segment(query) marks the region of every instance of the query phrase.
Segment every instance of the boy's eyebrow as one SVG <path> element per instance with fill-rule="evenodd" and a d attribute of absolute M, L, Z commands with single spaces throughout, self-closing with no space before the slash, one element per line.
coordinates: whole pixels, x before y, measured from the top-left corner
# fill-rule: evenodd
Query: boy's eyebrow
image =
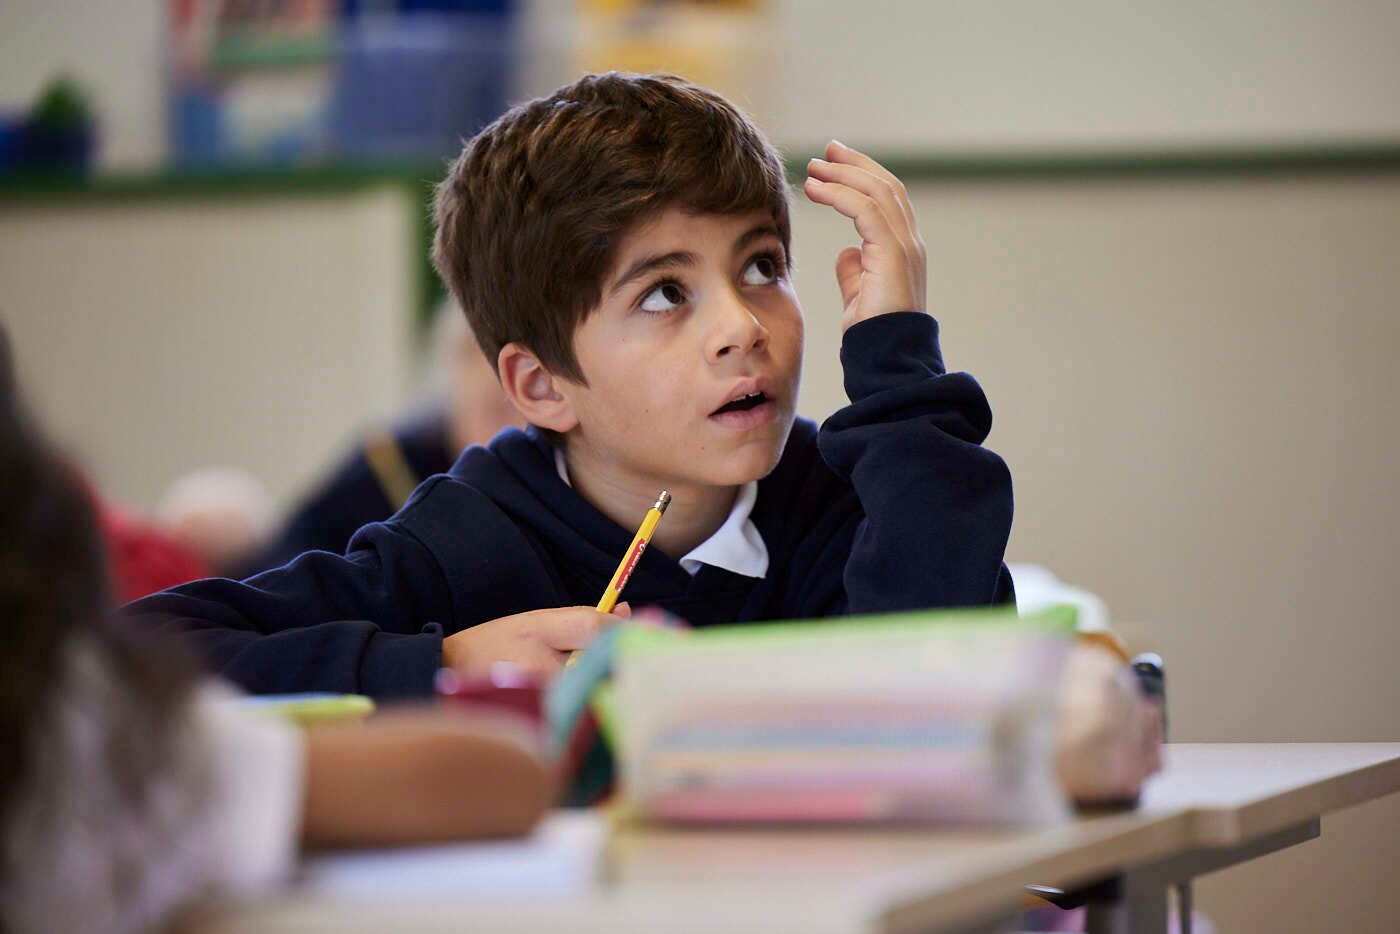
<path fill-rule="evenodd" d="M 737 253 L 755 241 L 769 237 L 782 241 L 782 237 L 776 226 L 771 224 L 759 224 L 745 232 L 736 240 L 734 249 Z"/>
<path fill-rule="evenodd" d="M 656 269 L 668 267 L 694 265 L 697 261 L 696 254 L 686 251 L 676 251 L 665 254 L 644 256 L 629 266 L 626 270 L 611 286 L 608 290 L 609 295 L 615 294 L 630 283 Z M 735 242 L 734 251 L 737 253 L 755 241 L 769 237 L 781 240 L 781 235 L 776 226 L 769 224 L 759 224 L 742 234 Z"/>
<path fill-rule="evenodd" d="M 645 256 L 630 265 L 627 269 L 613 284 L 609 290 L 609 295 L 615 294 L 631 282 L 658 268 L 694 265 L 697 261 L 696 254 L 686 251 L 678 251 L 665 254 Z"/>

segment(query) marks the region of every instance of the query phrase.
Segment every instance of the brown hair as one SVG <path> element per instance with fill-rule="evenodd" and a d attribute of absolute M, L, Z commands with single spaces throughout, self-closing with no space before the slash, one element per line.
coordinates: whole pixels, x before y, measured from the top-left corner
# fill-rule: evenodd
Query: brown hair
<path fill-rule="evenodd" d="M 790 238 L 788 191 L 781 158 L 754 123 L 719 95 L 672 75 L 641 75 L 612 72 L 586 76 L 548 96 L 512 108 L 470 140 L 436 191 L 433 263 L 457 299 L 493 368 L 501 348 L 512 341 L 525 345 L 551 373 L 585 383 L 573 349 L 573 332 L 598 303 L 619 242 L 629 229 L 670 207 L 716 215 L 768 210 L 787 248 Z"/>

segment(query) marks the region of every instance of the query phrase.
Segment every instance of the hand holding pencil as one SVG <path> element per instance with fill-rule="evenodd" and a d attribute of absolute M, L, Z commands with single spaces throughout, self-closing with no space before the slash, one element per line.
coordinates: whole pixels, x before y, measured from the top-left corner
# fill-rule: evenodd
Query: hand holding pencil
<path fill-rule="evenodd" d="M 485 622 L 451 635 L 443 640 L 441 665 L 468 679 L 489 674 L 492 665 L 499 662 L 508 662 L 517 666 L 525 673 L 547 679 L 560 671 L 571 653 L 586 646 L 604 628 L 612 623 L 630 616 L 630 605 L 619 602 L 609 614 L 590 606 L 571 606 L 530 611 Z"/>
<path fill-rule="evenodd" d="M 451 669 L 464 677 L 486 675 L 494 663 L 505 661 L 517 665 L 525 672 L 547 678 L 557 673 L 575 652 L 583 648 L 606 626 L 617 619 L 630 617 L 630 605 L 617 601 L 649 542 L 659 521 L 670 502 L 670 494 L 663 490 L 645 517 L 596 607 L 577 606 L 535 610 L 485 622 L 444 638 L 442 652 L 442 667 Z"/>

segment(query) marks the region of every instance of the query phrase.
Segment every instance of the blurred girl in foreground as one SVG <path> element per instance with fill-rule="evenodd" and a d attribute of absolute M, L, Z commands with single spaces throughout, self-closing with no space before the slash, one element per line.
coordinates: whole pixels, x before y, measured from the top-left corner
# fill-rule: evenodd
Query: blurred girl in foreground
<path fill-rule="evenodd" d="M 200 676 L 192 663 L 170 645 L 109 618 L 106 561 L 91 507 L 78 478 L 50 451 L 19 405 L 4 337 L 0 330 L 0 628 L 0 827 L 0 931 L 132 931 L 158 927 L 180 908 L 208 895 L 247 896 L 268 889 L 288 877 L 300 846 L 370 845 L 524 833 L 548 804 L 547 778 L 534 750 L 490 722 L 452 711 L 409 711 L 372 718 L 368 723 L 307 730 L 245 711 L 227 685 Z"/>

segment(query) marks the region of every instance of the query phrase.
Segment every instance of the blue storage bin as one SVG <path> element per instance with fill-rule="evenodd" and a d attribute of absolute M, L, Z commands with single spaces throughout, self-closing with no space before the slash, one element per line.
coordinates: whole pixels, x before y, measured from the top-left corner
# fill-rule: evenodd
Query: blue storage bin
<path fill-rule="evenodd" d="M 514 55 L 513 16 L 504 12 L 450 13 L 428 11 L 394 15 L 366 14 L 345 21 L 341 61 L 330 118 L 332 153 L 346 159 L 388 160 L 454 155 L 462 140 L 504 111 Z"/>

